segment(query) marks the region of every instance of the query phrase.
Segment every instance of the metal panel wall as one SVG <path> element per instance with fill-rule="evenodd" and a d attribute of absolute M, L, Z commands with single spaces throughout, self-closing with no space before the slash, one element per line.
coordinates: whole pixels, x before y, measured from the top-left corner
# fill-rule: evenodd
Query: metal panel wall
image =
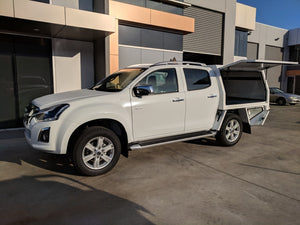
<path fill-rule="evenodd" d="M 184 35 L 183 42 L 183 48 L 185 52 L 192 52 L 208 54 L 215 55 L 222 55 L 223 18 L 223 13 L 216 12 L 192 6 L 184 9 L 184 16 L 192 17 L 195 18 L 195 32 L 190 34 Z"/>
<path fill-rule="evenodd" d="M 282 66 L 277 66 L 273 68 L 267 70 L 267 80 L 270 87 L 276 87 L 280 88 L 280 83 L 282 70 Z M 272 60 L 281 61 L 283 58 L 283 48 L 276 47 L 267 45 L 265 51 L 265 59 L 268 60 Z"/>

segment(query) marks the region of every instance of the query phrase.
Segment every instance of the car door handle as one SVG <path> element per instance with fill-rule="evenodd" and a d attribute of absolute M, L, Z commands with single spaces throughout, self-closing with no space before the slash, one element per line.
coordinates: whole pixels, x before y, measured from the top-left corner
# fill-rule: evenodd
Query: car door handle
<path fill-rule="evenodd" d="M 216 98 L 218 96 L 213 94 L 206 97 L 210 98 Z"/>
<path fill-rule="evenodd" d="M 177 99 L 173 99 L 172 102 L 179 102 L 184 101 L 184 99 L 176 98 Z"/>

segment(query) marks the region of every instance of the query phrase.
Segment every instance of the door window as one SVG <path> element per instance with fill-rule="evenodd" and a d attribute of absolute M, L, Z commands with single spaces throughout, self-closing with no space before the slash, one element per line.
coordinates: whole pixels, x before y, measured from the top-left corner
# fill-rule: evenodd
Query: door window
<path fill-rule="evenodd" d="M 197 69 L 191 69 L 185 68 L 184 71 L 187 87 L 188 91 L 202 89 L 209 87 L 211 84 L 211 83 L 208 71 Z"/>
<path fill-rule="evenodd" d="M 151 73 L 144 78 L 139 82 L 137 86 L 141 86 L 150 85 L 153 87 L 153 93 L 156 94 L 178 92 L 178 84 L 177 79 L 176 70 L 172 68 L 173 69 L 164 69 L 155 71 Z"/>

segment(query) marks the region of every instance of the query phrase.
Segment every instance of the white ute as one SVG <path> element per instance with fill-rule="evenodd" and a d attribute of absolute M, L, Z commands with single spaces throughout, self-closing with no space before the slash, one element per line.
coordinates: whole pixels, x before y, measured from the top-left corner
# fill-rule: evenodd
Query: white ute
<path fill-rule="evenodd" d="M 141 64 L 128 67 L 113 74 L 96 84 L 94 88 L 48 95 L 35 99 L 26 109 L 24 121 L 26 139 L 32 147 L 46 152 L 58 154 L 70 154 L 77 170 L 81 173 L 87 175 L 93 175 L 104 174 L 113 168 L 117 162 L 121 153 L 127 157 L 128 151 L 156 145 L 214 136 L 221 145 L 232 146 L 238 142 L 243 132 L 251 132 L 251 125 L 263 125 L 269 113 L 269 89 L 266 80 L 264 70 L 282 63 L 291 64 L 290 62 L 283 62 L 248 60 L 243 60 L 224 66 L 219 67 L 192 62 L 164 62 L 151 65 Z"/>

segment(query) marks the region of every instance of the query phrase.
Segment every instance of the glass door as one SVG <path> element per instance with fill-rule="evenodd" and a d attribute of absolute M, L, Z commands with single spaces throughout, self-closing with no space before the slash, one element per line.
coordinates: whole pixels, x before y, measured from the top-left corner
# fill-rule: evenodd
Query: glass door
<path fill-rule="evenodd" d="M 0 128 L 4 128 L 13 127 L 17 126 L 17 120 L 16 89 L 16 85 L 14 73 L 13 56 L 13 43 L 12 39 L 7 36 L 2 36 L 1 34 L 0 39 L 0 106 L 1 104 L 0 111 Z"/>
<path fill-rule="evenodd" d="M 25 107 L 34 99 L 41 96 L 49 94 L 53 92 L 52 75 L 52 60 L 51 39 L 35 38 L 19 36 L 4 35 L 0 35 L 0 83 L 1 87 L 0 103 L 2 106 L 0 112 L 0 128 L 18 127 L 22 126 L 23 115 Z"/>

